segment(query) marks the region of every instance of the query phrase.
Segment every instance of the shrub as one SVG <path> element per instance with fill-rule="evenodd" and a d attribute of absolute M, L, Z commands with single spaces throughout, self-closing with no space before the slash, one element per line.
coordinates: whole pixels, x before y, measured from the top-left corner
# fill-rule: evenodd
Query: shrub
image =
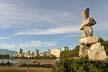
<path fill-rule="evenodd" d="M 103 61 L 92 61 L 84 59 L 71 60 L 69 59 L 65 59 L 63 60 L 57 61 L 53 69 L 52 68 L 52 72 L 107 72 L 108 71 L 108 67 L 107 69 L 108 66 L 108 63 L 107 63 Z"/>

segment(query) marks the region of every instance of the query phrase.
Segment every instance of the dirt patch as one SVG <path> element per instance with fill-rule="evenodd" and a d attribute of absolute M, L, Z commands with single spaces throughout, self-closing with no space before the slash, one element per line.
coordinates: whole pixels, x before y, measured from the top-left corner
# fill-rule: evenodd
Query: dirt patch
<path fill-rule="evenodd" d="M 22 67 L 0 67 L 0 72 L 51 72 L 52 69 L 50 68 L 30 68 L 24 67 L 26 68 Z"/>

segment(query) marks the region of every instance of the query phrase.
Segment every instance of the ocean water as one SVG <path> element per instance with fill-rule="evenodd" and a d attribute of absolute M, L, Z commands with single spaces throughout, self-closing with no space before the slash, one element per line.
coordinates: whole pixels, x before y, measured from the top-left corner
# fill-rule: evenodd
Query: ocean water
<path fill-rule="evenodd" d="M 11 63 L 15 64 L 19 62 L 24 62 L 26 60 L 18 59 L 0 59 L 0 63 L 5 62 L 3 63 L 7 63 L 9 61 Z"/>

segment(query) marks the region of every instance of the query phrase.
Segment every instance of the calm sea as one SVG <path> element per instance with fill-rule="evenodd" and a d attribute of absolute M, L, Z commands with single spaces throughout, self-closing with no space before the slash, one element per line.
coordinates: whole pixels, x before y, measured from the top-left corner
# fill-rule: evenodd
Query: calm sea
<path fill-rule="evenodd" d="M 14 64 L 20 62 L 24 62 L 26 60 L 20 59 L 0 59 L 0 63 L 5 62 L 3 63 L 7 63 L 9 60 L 9 62 Z"/>

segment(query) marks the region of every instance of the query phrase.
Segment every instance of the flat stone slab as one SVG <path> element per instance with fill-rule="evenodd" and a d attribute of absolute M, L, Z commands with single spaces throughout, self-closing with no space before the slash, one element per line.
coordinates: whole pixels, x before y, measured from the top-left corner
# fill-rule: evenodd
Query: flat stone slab
<path fill-rule="evenodd" d="M 90 37 L 81 38 L 80 41 L 81 44 L 86 44 L 84 45 L 88 44 L 91 44 L 99 42 L 99 41 L 101 38 L 97 36 L 88 36 Z"/>

